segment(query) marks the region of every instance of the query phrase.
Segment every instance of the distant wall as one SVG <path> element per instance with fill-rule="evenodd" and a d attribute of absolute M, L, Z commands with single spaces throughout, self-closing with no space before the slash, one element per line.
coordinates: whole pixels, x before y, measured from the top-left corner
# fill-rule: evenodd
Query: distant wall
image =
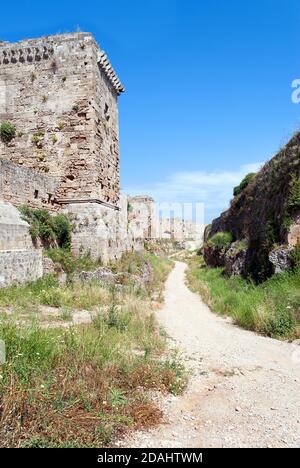
<path fill-rule="evenodd" d="M 127 210 L 127 196 L 121 196 L 120 203 L 120 210 L 116 210 L 97 203 L 75 203 L 66 205 L 62 211 L 69 217 L 74 227 L 72 234 L 72 250 L 75 255 L 80 255 L 89 252 L 93 259 L 100 260 L 106 265 L 109 261 L 119 259 L 124 252 L 143 248 L 143 241 L 134 238 L 133 234 L 128 225 Z"/>
<path fill-rule="evenodd" d="M 155 201 L 151 197 L 141 195 L 143 196 L 128 197 L 128 220 L 130 228 L 135 239 L 141 239 L 146 240 L 156 238 L 157 234 L 156 215 Z"/>
<path fill-rule="evenodd" d="M 16 165 L 4 159 L 0 159 L 0 198 L 17 206 L 24 204 L 28 204 L 32 207 L 45 207 L 50 210 L 58 209 L 58 206 L 55 202 L 55 195 L 59 182 L 60 181 L 56 178 L 37 173 L 25 167 Z"/>

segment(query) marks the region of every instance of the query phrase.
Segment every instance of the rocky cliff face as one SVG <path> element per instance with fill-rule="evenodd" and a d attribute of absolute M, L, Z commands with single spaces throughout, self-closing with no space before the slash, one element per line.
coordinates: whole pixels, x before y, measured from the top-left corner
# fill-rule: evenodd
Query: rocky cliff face
<path fill-rule="evenodd" d="M 274 247 L 283 246 L 292 247 L 296 246 L 300 238 L 300 133 L 297 133 L 277 155 L 268 162 L 264 166 L 251 180 L 248 186 L 237 196 L 232 199 L 230 208 L 219 217 L 213 221 L 208 237 L 208 242 L 205 246 L 206 253 L 205 257 L 209 258 L 209 252 L 212 248 L 210 241 L 217 232 L 231 232 L 234 241 L 243 241 L 247 246 L 242 267 L 243 275 L 252 277 L 259 282 L 274 273 L 275 268 L 269 257 Z"/>

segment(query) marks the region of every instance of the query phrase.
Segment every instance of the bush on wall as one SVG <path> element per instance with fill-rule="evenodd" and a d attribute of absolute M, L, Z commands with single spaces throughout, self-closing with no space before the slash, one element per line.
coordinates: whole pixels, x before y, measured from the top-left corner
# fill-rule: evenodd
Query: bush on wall
<path fill-rule="evenodd" d="M 5 143 L 9 143 L 15 136 L 16 134 L 16 130 L 14 126 L 14 125 L 9 122 L 2 122 L 0 125 L 0 136 L 1 140 Z"/>
<path fill-rule="evenodd" d="M 256 174 L 257 173 L 251 173 L 247 174 L 238 186 L 234 188 L 233 193 L 234 196 L 237 196 L 245 189 Z"/>
<path fill-rule="evenodd" d="M 33 209 L 24 204 L 20 209 L 23 219 L 28 222 L 30 226 L 29 231 L 34 243 L 39 239 L 45 247 L 57 246 L 69 250 L 71 246 L 71 235 L 72 227 L 70 221 L 64 214 L 60 214 L 53 216 L 45 209 Z"/>

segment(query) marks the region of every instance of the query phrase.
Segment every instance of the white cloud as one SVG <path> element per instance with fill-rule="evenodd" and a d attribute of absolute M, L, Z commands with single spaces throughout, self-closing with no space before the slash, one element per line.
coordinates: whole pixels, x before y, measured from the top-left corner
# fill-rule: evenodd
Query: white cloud
<path fill-rule="evenodd" d="M 188 202 L 199 203 L 204 203 L 206 221 L 208 222 L 213 218 L 217 216 L 229 206 L 229 202 L 232 197 L 233 187 L 239 184 L 243 177 L 250 172 L 256 172 L 262 166 L 262 162 L 255 163 L 244 165 L 236 170 L 230 171 L 217 171 L 213 172 L 201 171 L 190 171 L 173 173 L 163 181 L 156 182 L 151 185 L 137 186 L 129 186 L 125 188 L 125 192 L 132 195 L 147 194 L 153 197 L 158 202 L 180 203 Z"/>

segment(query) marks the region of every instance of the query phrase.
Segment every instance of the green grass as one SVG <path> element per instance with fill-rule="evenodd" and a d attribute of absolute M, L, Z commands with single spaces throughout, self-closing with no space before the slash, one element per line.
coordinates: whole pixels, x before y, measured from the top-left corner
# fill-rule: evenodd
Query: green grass
<path fill-rule="evenodd" d="M 54 275 L 48 275 L 40 279 L 22 286 L 13 286 L 0 289 L 0 308 L 18 309 L 22 311 L 31 311 L 36 309 L 40 306 L 46 306 L 78 310 L 82 309 L 91 310 L 97 307 L 111 304 L 110 286 L 100 285 L 96 280 L 84 283 L 70 281 L 64 285 L 60 284 Z M 144 252 L 137 254 L 126 254 L 120 261 L 113 265 L 113 271 L 118 272 L 126 272 L 138 276 L 143 266 L 147 263 L 151 265 L 153 273 L 149 282 L 142 288 L 134 288 L 134 278 L 126 277 L 123 291 L 115 291 L 118 303 L 124 303 L 131 294 L 147 300 L 155 293 L 161 295 L 165 280 L 173 265 L 166 257 L 158 256 Z M 100 265 L 92 261 L 89 255 L 74 259 L 69 252 L 59 249 L 50 249 L 47 253 L 52 259 L 62 264 L 67 263 L 66 271 L 71 272 L 94 269 Z"/>
<path fill-rule="evenodd" d="M 230 278 L 224 277 L 222 268 L 207 268 L 200 257 L 196 257 L 189 262 L 188 282 L 193 290 L 200 293 L 204 301 L 216 312 L 223 315 L 231 316 L 237 324 L 245 328 L 270 336 L 280 338 L 291 338 L 299 336 L 300 310 L 300 268 L 293 272 L 287 272 L 277 275 L 258 285 L 238 277 Z"/>
<path fill-rule="evenodd" d="M 97 306 L 109 304 L 110 299 L 109 290 L 93 282 L 85 284 L 72 284 L 60 285 L 57 279 L 52 275 L 48 275 L 37 281 L 29 283 L 21 287 L 16 286 L 0 289 L 0 308 L 16 308 L 23 311 L 35 309 L 42 305 L 60 308 L 85 309 L 90 310 Z"/>
<path fill-rule="evenodd" d="M 124 254 L 120 260 L 111 265 L 112 270 L 116 273 L 123 273 L 123 272 L 139 276 L 143 270 L 143 268 L 149 264 L 152 270 L 152 274 L 150 279 L 138 293 L 145 297 L 151 296 L 155 293 L 159 300 L 162 300 L 162 292 L 164 285 L 164 283 L 173 266 L 173 262 L 164 254 L 157 255 L 150 252 L 136 252 Z"/>
<path fill-rule="evenodd" d="M 53 262 L 60 265 L 65 272 L 70 275 L 76 272 L 85 271 L 92 271 L 96 269 L 101 266 L 100 262 L 92 259 L 90 253 L 88 252 L 83 255 L 76 257 L 67 249 L 61 248 L 53 248 L 44 250 L 45 255 L 49 257 Z"/>
<path fill-rule="evenodd" d="M 5 447 L 96 447 L 110 445 L 117 436 L 128 428 L 138 429 L 153 426 L 161 420 L 161 413 L 154 403 L 148 399 L 147 392 L 151 389 L 178 394 L 184 389 L 186 378 L 184 369 L 176 356 L 167 356 L 165 335 L 156 324 L 150 295 L 140 296 L 132 292 L 130 288 L 117 289 L 101 286 L 95 283 L 59 285 L 55 277 L 50 275 L 26 286 L 0 289 L 0 309 L 22 310 L 22 323 L 16 322 L 13 315 L 0 314 L 0 339 L 6 343 L 6 363 L 0 366 L 0 446 Z M 72 311 L 77 308 L 98 310 L 91 324 L 67 328 L 44 328 L 38 314 L 25 320 L 26 312 L 38 309 L 42 305 L 60 306 L 58 320 L 70 320 Z M 165 279 L 171 265 L 162 258 L 156 259 L 145 254 L 148 261 L 153 264 L 155 285 Z M 127 257 L 117 268 L 132 267 L 137 261 L 135 257 Z M 139 257 L 138 261 L 142 263 L 143 259 Z"/>

